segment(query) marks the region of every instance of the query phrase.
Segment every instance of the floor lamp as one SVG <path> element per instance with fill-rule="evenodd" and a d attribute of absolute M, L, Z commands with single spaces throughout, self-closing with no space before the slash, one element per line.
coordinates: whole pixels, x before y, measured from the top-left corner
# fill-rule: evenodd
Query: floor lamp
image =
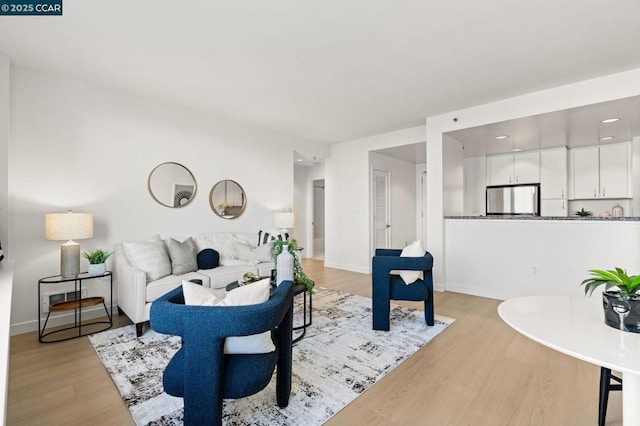
<path fill-rule="evenodd" d="M 93 215 L 89 213 L 74 213 L 70 210 L 66 213 L 49 213 L 45 215 L 45 228 L 46 240 L 55 240 L 62 241 L 67 240 L 67 242 L 61 245 L 61 276 L 73 276 L 79 274 L 80 270 L 80 245 L 73 239 L 84 239 L 93 237 Z"/>

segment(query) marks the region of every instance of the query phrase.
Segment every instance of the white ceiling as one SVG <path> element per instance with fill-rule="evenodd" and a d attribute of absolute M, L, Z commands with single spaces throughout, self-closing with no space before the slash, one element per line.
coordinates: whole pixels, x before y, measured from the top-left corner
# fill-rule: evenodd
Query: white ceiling
<path fill-rule="evenodd" d="M 449 132 L 446 134 L 464 144 L 464 157 L 511 152 L 515 149 L 524 151 L 562 146 L 571 148 L 629 141 L 635 136 L 640 136 L 640 97 L 631 97 L 618 100 L 554 112 L 513 120 Z M 618 118 L 621 120 L 611 123 L 601 123 L 607 118 Z M 496 136 L 508 136 L 507 139 L 496 140 Z M 601 140 L 604 137 L 613 139 Z"/>
<path fill-rule="evenodd" d="M 15 64 L 92 82 L 199 109 L 232 119 L 321 142 L 339 142 L 423 124 L 425 117 L 577 81 L 640 67 L 640 1 L 494 0 L 408 0 L 404 1 L 336 0 L 175 0 L 64 0 L 64 16 L 0 17 L 0 50 Z"/>

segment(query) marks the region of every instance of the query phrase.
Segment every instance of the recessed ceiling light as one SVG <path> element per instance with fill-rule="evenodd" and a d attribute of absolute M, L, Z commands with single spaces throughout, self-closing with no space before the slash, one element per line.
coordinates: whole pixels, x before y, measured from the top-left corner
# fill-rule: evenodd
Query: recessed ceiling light
<path fill-rule="evenodd" d="M 515 152 L 519 152 L 523 150 L 520 148 L 515 148 L 511 151 Z"/>
<path fill-rule="evenodd" d="M 497 140 L 501 140 L 506 139 L 509 137 L 506 135 L 499 135 L 501 136 L 496 136 L 495 139 Z"/>
<path fill-rule="evenodd" d="M 304 159 L 299 158 L 295 161 L 300 162 L 304 161 L 302 160 Z"/>
<path fill-rule="evenodd" d="M 600 138 L 600 141 L 607 141 L 612 140 L 616 137 L 614 136 L 606 136 L 608 137 L 604 137 Z"/>
<path fill-rule="evenodd" d="M 620 120 L 620 118 L 614 117 L 612 118 L 610 118 L 602 120 L 601 123 L 609 123 L 616 122 Z"/>

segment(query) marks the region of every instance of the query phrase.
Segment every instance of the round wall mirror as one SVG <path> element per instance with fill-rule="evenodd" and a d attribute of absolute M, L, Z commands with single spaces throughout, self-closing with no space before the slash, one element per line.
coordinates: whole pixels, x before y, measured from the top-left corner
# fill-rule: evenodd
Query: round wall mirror
<path fill-rule="evenodd" d="M 155 167 L 148 176 L 147 186 L 150 194 L 155 201 L 167 207 L 176 208 L 182 207 L 188 204 L 195 196 L 197 187 L 195 178 L 188 168 L 178 163 L 172 162 L 165 162 Z"/>
<path fill-rule="evenodd" d="M 209 199 L 211 207 L 215 214 L 224 219 L 233 219 L 239 217 L 244 211 L 246 204 L 246 195 L 242 187 L 236 182 L 232 180 L 222 180 L 215 184 L 211 190 Z"/>

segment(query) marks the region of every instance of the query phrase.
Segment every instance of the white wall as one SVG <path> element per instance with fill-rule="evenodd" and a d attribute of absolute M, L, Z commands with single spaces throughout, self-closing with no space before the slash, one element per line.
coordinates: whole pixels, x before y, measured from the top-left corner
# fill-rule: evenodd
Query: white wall
<path fill-rule="evenodd" d="M 69 210 L 94 213 L 94 238 L 80 241 L 83 250 L 98 248 L 112 249 L 115 242 L 145 238 L 154 234 L 187 236 L 200 232 L 233 230 L 251 232 L 273 227 L 273 212 L 294 205 L 293 150 L 303 143 L 308 151 L 312 145 L 288 136 L 217 118 L 197 111 L 17 67 L 11 67 L 11 128 L 9 148 L 9 197 L 10 201 L 8 245 L 15 264 L 15 281 L 12 321 L 14 332 L 36 329 L 37 278 L 59 273 L 59 242 L 44 240 L 44 213 Z M 166 161 L 180 162 L 192 171 L 198 183 L 195 199 L 184 208 L 172 209 L 157 204 L 146 191 L 148 173 L 157 165 Z M 221 179 L 233 179 L 242 185 L 247 195 L 247 205 L 243 216 L 233 220 L 221 219 L 211 211 L 208 199 L 211 187 Z M 319 156 L 326 155 L 327 147 L 318 146 Z"/>
<path fill-rule="evenodd" d="M 369 206 L 369 151 L 421 142 L 424 141 L 425 130 L 424 125 L 412 128 L 342 143 L 331 145 L 331 155 L 325 163 L 326 185 L 326 251 L 325 266 L 333 267 L 365 273 L 370 272 L 370 229 Z"/>
<path fill-rule="evenodd" d="M 464 215 L 471 216 L 482 216 L 486 214 L 486 156 L 477 156 L 464 159 Z"/>
<path fill-rule="evenodd" d="M 10 254 L 10 250 L 7 244 L 8 234 L 9 200 L 8 196 L 9 178 L 8 168 L 9 146 L 9 129 L 10 107 L 10 64 L 8 58 L 0 53 L 0 242 L 4 242 L 3 250 L 7 258 Z"/>
<path fill-rule="evenodd" d="M 533 295 L 553 295 L 582 296 L 585 290 L 579 284 L 587 278 L 589 269 L 610 269 L 622 267 L 632 274 L 640 273 L 640 222 L 630 221 L 526 220 L 470 219 L 445 219 L 447 290 L 500 299 Z"/>
<path fill-rule="evenodd" d="M 450 131 L 514 119 L 628 97 L 640 95 L 640 68 L 629 71 L 511 98 L 479 106 L 426 118 L 427 165 L 428 175 L 427 194 L 428 198 L 427 223 L 428 247 L 434 258 L 434 286 L 446 287 L 447 273 L 445 269 L 445 246 L 443 192 L 443 179 L 445 166 L 443 162 L 443 134 Z M 481 262 L 492 253 L 487 252 L 473 261 Z M 465 267 L 464 263 L 456 265 L 446 261 L 446 267 Z"/>
<path fill-rule="evenodd" d="M 321 245 L 322 254 L 324 257 L 324 239 L 326 232 L 326 209 L 325 196 L 326 192 L 325 177 L 325 169 L 323 164 L 310 167 L 307 171 L 307 238 L 309 250 L 305 250 L 303 256 L 313 258 L 318 254 L 313 250 L 316 244 L 315 239 L 322 238 Z M 325 188 L 321 189 L 316 189 L 313 182 L 321 180 Z M 316 236 L 317 232 L 321 237 Z"/>
<path fill-rule="evenodd" d="M 443 180 L 444 190 L 443 194 L 444 202 L 444 216 L 462 215 L 464 212 L 464 176 L 463 147 L 462 143 L 449 136 L 445 135 L 443 139 L 443 161 L 446 166 L 444 170 Z"/>
<path fill-rule="evenodd" d="M 8 379 L 10 351 L 10 315 L 13 283 L 12 262 L 6 259 L 0 263 L 0 425 L 6 425 L 6 406 L 8 394 Z"/>
<path fill-rule="evenodd" d="M 294 166 L 294 194 L 293 211 L 295 214 L 295 226 L 291 235 L 297 240 L 298 247 L 302 247 L 306 249 L 310 244 L 307 239 L 306 227 L 308 214 L 307 209 L 307 167 Z"/>
<path fill-rule="evenodd" d="M 390 179 L 390 213 L 391 235 L 391 247 L 396 248 L 403 248 L 416 239 L 415 215 L 416 207 L 416 183 L 415 164 L 380 154 L 371 152 L 370 157 L 371 170 L 389 171 Z M 371 247 L 370 252 L 372 256 L 375 247 Z M 373 233 L 370 238 L 373 240 Z M 370 177 L 370 182 L 374 178 Z"/>

